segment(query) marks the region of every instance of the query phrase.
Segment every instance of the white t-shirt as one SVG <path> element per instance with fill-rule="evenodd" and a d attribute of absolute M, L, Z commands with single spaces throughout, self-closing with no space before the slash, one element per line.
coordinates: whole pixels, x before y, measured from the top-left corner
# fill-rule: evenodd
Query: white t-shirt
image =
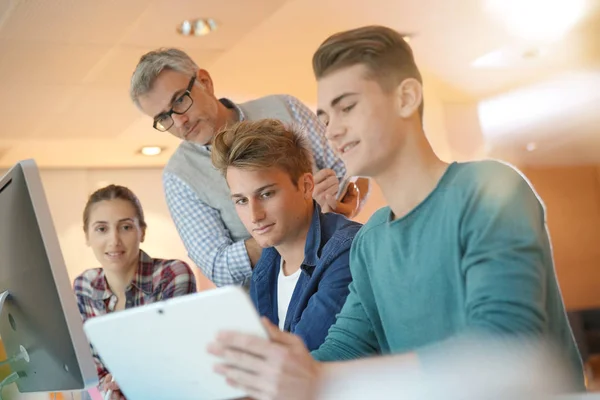
<path fill-rule="evenodd" d="M 291 275 L 287 276 L 283 273 L 283 267 L 284 261 L 281 257 L 280 270 L 278 276 L 277 294 L 279 326 L 281 330 L 283 330 L 289 305 L 297 283 L 301 273 L 301 268 Z"/>

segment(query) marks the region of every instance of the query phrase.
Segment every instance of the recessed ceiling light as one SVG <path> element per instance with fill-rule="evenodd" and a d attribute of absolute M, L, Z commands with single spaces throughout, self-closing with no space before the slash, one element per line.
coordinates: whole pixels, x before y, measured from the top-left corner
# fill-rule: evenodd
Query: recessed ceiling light
<path fill-rule="evenodd" d="M 526 59 L 530 59 L 539 58 L 542 54 L 542 49 L 538 47 L 534 47 L 527 50 L 522 53 L 522 58 Z"/>
<path fill-rule="evenodd" d="M 158 146 L 146 146 L 141 148 L 140 153 L 146 156 L 156 156 L 160 154 L 163 150 L 164 149 Z"/>
<path fill-rule="evenodd" d="M 526 145 L 526 150 L 530 152 L 535 151 L 537 148 L 537 144 L 535 142 L 531 142 Z"/>
<path fill-rule="evenodd" d="M 471 64 L 472 67 L 479 68 L 495 68 L 507 66 L 509 57 L 508 58 L 505 49 L 497 49 L 486 54 L 474 60 Z"/>
<path fill-rule="evenodd" d="M 200 19 L 184 20 L 177 28 L 177 32 L 184 36 L 204 36 L 216 30 L 218 24 L 214 19 L 210 18 L 198 18 Z"/>

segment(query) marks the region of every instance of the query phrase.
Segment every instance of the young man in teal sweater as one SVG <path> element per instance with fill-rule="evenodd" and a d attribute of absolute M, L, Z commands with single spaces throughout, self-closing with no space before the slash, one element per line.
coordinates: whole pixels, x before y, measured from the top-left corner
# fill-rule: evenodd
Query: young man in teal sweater
<path fill-rule="evenodd" d="M 549 340 L 564 352 L 569 369 L 582 381 L 581 361 L 566 316 L 554 269 L 543 206 L 527 181 L 513 168 L 497 161 L 446 164 L 437 158 L 426 138 L 422 125 L 423 97 L 421 77 L 410 48 L 399 33 L 386 27 L 371 26 L 335 34 L 324 42 L 313 57 L 313 67 L 318 83 L 318 116 L 327 126 L 327 139 L 339 153 L 351 175 L 373 177 L 380 187 L 389 206 L 377 211 L 356 236 L 352 246 L 350 264 L 353 280 L 346 303 L 322 346 L 310 355 L 297 337 L 276 330 L 266 323 L 271 337 L 269 341 L 233 332 L 222 333 L 209 350 L 224 359 L 225 364 L 215 367 L 234 385 L 241 387 L 255 398 L 311 398 L 319 380 L 353 364 L 380 365 L 391 360 L 417 366 L 426 364 L 427 355 L 470 337 Z M 348 361 L 387 353 L 396 356 L 366 360 Z"/>

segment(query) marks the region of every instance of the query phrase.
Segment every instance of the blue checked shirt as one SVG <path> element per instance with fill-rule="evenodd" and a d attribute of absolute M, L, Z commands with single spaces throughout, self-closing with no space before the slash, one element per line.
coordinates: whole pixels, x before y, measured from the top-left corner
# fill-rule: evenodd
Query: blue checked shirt
<path fill-rule="evenodd" d="M 221 219 L 220 212 L 201 201 L 192 188 L 177 176 L 165 171 L 163 179 L 166 201 L 172 217 L 190 258 L 215 285 L 220 286 L 231 284 L 248 284 L 252 273 L 251 263 L 246 251 L 244 241 L 234 242 Z M 319 121 L 314 113 L 297 99 L 288 95 L 280 96 L 286 102 L 291 112 L 295 126 L 300 127 L 307 137 L 317 169 L 332 169 L 340 180 L 346 175 L 345 165 L 328 144 L 325 135 L 325 126 Z M 240 108 L 227 99 L 222 99 L 221 102 L 236 109 L 240 120 L 245 120 L 245 116 Z"/>

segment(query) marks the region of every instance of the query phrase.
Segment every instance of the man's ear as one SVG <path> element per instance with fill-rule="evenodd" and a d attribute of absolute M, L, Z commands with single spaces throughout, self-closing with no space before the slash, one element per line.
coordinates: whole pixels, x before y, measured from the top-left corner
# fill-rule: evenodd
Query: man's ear
<path fill-rule="evenodd" d="M 203 69 L 199 69 L 197 73 L 196 79 L 199 84 L 204 88 L 207 93 L 214 96 L 214 88 L 212 79 L 207 71 Z"/>
<path fill-rule="evenodd" d="M 416 113 L 418 113 L 419 108 L 423 100 L 423 90 L 420 82 L 413 78 L 404 79 L 396 89 L 395 93 L 398 115 L 403 118 L 408 118 L 412 116 Z"/>
<path fill-rule="evenodd" d="M 307 199 L 312 199 L 315 184 L 314 183 L 314 178 L 312 174 L 313 173 L 305 173 L 300 177 L 299 182 L 300 189 L 303 191 L 304 198 Z"/>

